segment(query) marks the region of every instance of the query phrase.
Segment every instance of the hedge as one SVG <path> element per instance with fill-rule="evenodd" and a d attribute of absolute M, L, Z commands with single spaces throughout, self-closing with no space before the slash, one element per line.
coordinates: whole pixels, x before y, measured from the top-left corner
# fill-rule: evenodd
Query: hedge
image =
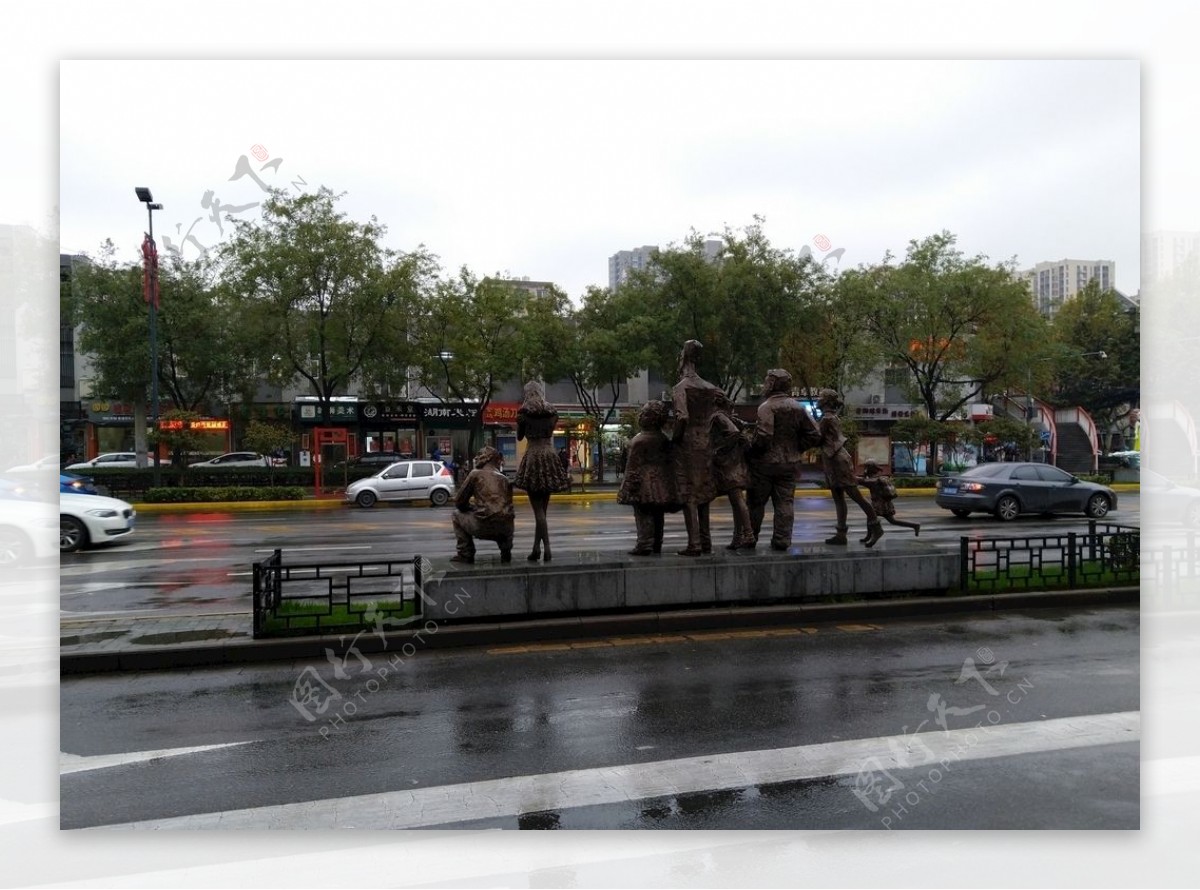
<path fill-rule="evenodd" d="M 239 486 L 226 486 L 224 487 L 191 487 L 151 488 L 146 491 L 143 500 L 147 503 L 180 503 L 203 502 L 261 501 L 303 500 L 309 492 L 305 488 L 278 486 L 261 487 Z"/>

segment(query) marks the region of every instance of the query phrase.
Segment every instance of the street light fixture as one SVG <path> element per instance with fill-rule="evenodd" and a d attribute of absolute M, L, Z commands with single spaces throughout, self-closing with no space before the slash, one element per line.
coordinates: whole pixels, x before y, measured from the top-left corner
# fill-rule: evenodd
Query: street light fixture
<path fill-rule="evenodd" d="M 157 326 L 156 320 L 159 300 L 158 285 L 157 252 L 153 234 L 153 211 L 163 209 L 163 204 L 154 202 L 149 187 L 135 187 L 135 193 L 139 201 L 146 205 L 148 216 L 148 231 L 143 246 L 146 280 L 145 295 L 149 308 L 149 327 L 151 362 L 151 428 L 157 434 L 160 413 L 158 383 Z M 158 441 L 154 443 L 153 474 L 153 483 L 155 487 L 161 487 L 161 465 Z"/>

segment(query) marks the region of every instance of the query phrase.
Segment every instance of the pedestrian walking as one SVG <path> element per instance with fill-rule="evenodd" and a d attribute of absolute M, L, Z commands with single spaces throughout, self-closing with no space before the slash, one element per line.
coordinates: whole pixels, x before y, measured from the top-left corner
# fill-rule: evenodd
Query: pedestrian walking
<path fill-rule="evenodd" d="M 891 477 L 883 473 L 881 467 L 874 461 L 866 461 L 863 474 L 857 478 L 857 483 L 868 489 L 871 496 L 871 504 L 877 515 L 890 524 L 914 529 L 914 535 L 919 536 L 920 524 L 897 519 L 894 501 L 897 495 L 896 488 Z M 861 542 L 866 543 L 868 537 L 864 537 Z"/>

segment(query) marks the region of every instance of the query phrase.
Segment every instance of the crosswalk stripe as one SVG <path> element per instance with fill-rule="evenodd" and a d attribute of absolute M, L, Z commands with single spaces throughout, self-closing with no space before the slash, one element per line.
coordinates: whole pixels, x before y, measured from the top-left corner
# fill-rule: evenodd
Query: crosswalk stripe
<path fill-rule="evenodd" d="M 869 738 L 774 749 L 728 753 L 507 778 L 140 821 L 102 827 L 131 829 L 336 828 L 398 829 L 426 827 L 538 812 L 843 775 L 860 775 L 866 770 L 893 770 L 943 767 L 952 770 L 955 762 L 1135 741 L 1140 740 L 1140 715 L 1137 711 L 1062 718 L 1027 723 L 988 725 L 951 731 Z"/>

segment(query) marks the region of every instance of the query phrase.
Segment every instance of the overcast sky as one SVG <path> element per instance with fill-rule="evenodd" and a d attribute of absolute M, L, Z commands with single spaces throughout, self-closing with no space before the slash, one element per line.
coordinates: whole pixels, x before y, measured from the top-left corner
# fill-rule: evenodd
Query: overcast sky
<path fill-rule="evenodd" d="M 155 214 L 155 233 L 192 255 L 228 236 L 231 226 L 214 220 L 214 205 L 242 219 L 256 218 L 263 185 L 346 192 L 340 206 L 356 220 L 374 215 L 388 227 L 387 245 L 404 251 L 423 244 L 439 256 L 447 273 L 465 264 L 478 274 L 500 273 L 556 282 L 576 299 L 588 285 L 607 285 L 607 258 L 621 249 L 681 242 L 689 233 L 740 229 L 761 215 L 767 236 L 778 247 L 843 250 L 842 266 L 880 261 L 887 251 L 902 256 L 908 242 L 948 228 L 965 252 L 1026 265 L 1064 258 L 1113 260 L 1119 289 L 1136 293 L 1139 268 L 1139 64 L 1135 61 L 796 62 L 748 61 L 578 61 L 254 62 L 73 61 L 60 66 L 60 239 L 63 251 L 93 253 L 109 237 L 132 262 L 147 220 L 133 187 L 147 185 L 165 209 Z"/>

